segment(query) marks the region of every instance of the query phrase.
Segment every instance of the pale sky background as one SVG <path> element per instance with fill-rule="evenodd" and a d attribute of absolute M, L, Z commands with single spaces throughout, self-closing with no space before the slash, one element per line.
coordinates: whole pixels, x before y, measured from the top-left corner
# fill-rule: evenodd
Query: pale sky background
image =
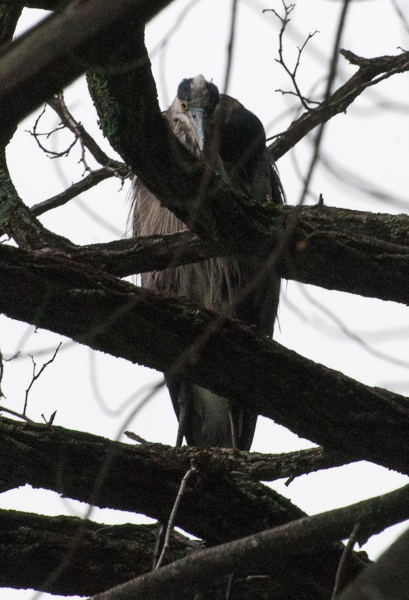
<path fill-rule="evenodd" d="M 0 316 L 0 347 L 6 359 L 19 351 L 19 358 L 5 364 L 2 405 L 21 412 L 32 375 L 32 364 L 28 354 L 34 354 L 38 368 L 51 357 L 60 340 L 65 342 L 53 364 L 49 366 L 30 391 L 28 415 L 37 421 L 57 410 L 55 424 L 115 439 L 138 400 L 136 393 L 149 383 L 160 381 L 161 374 L 88 349 L 61 337 Z M 382 387 L 409 395 L 409 310 L 403 305 L 284 282 L 275 339 L 286 347 L 368 385 Z M 315 171 L 309 203 L 315 203 L 321 192 L 327 205 L 376 212 L 409 212 L 409 120 L 408 73 L 396 76 L 365 92 L 346 113 L 332 119 L 324 135 L 323 154 L 343 175 L 338 179 L 321 166 Z M 149 24 L 146 35 L 162 108 L 168 107 L 182 78 L 202 73 L 223 89 L 231 0 L 178 0 Z M 229 92 L 262 119 L 269 136 L 281 132 L 292 122 L 287 110 L 297 104 L 295 97 L 274 92 L 278 89 L 291 90 L 291 81 L 277 61 L 278 51 L 278 21 L 271 12 L 261 14 L 264 7 L 283 11 L 280 1 L 240 0 L 234 63 Z M 404 486 L 408 478 L 378 466 L 363 462 L 297 478 L 287 489 L 282 481 L 272 483 L 274 488 L 310 514 L 346 505 Z M 40 217 L 45 226 L 79 244 L 108 241 L 125 236 L 129 204 L 127 200 L 128 182 L 122 190 L 119 180 L 107 180 L 80 198 Z M 290 68 L 308 34 L 317 31 L 303 52 L 297 80 L 304 94 L 309 97 L 326 72 L 342 2 L 331 0 L 300 0 L 293 12 L 283 48 Z M 7 151 L 12 177 L 23 200 L 30 206 L 54 195 L 82 177 L 83 169 L 77 147 L 70 157 L 52 161 L 39 150 L 30 133 L 39 110 L 21 124 Z M 403 0 L 372 0 L 352 3 L 341 46 L 363 57 L 397 54 L 399 46 L 408 50 L 408 30 L 393 8 L 398 3 L 409 21 L 409 8 Z M 56 494 L 27 487 L 0 494 L 0 507 L 52 515 L 63 514 L 84 515 L 88 507 L 78 502 L 63 500 Z M 128 427 L 146 439 L 174 445 L 176 437 L 176 419 L 166 391 L 161 391 Z M 310 447 L 310 443 L 266 419 L 260 418 L 252 450 L 267 452 L 285 452 Z M 305 140 L 277 163 L 289 204 L 297 204 L 301 188 L 299 171 L 305 174 L 311 154 L 310 141 Z M 81 121 L 112 157 L 113 153 L 99 131 L 95 114 L 83 78 L 66 90 L 66 101 L 77 120 Z M 402 524 L 373 537 L 363 548 L 375 559 L 407 525 Z M 91 519 L 107 523 L 140 522 L 140 517 L 129 513 L 94 509 Z M 25 9 L 19 28 L 19 34 L 46 15 L 45 11 Z M 379 201 L 359 190 L 359 179 L 389 195 L 388 201 Z M 33 591 L 0 590 L 0 600 L 18 600 L 36 597 Z M 356 71 L 341 57 L 337 87 Z M 49 108 L 39 130 L 47 132 L 59 123 Z M 44 141 L 52 148 L 61 148 L 70 135 Z M 178 29 L 161 52 L 163 40 L 178 22 Z M 386 101 L 394 103 L 394 108 L 386 112 L 381 106 Z M 336 320 L 325 314 L 319 305 L 332 312 Z M 41 598 L 56 597 L 41 593 Z"/>

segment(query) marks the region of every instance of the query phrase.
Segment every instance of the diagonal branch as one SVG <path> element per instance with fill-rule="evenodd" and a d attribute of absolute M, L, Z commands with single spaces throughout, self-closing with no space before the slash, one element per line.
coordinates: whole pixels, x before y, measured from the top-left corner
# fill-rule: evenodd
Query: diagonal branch
<path fill-rule="evenodd" d="M 2 543 L 0 547 L 1 575 L 0 587 L 10 587 L 20 589 L 31 588 L 41 591 L 64 595 L 79 595 L 83 596 L 97 593 L 141 575 L 149 571 L 155 539 L 154 526 L 128 524 L 124 525 L 110 526 L 76 518 L 60 516 L 52 517 L 14 511 L 0 510 L 0 528 L 2 532 Z M 166 558 L 166 563 L 185 557 L 187 547 L 183 536 L 171 536 L 169 551 Z M 53 584 L 48 583 L 50 577 L 66 559 L 70 552 L 70 559 L 58 578 Z"/>
<path fill-rule="evenodd" d="M 293 228 L 286 255 L 280 262 L 280 275 L 286 278 L 323 287 L 407 304 L 409 300 L 409 242 L 407 234 L 409 226 L 409 217 L 405 215 L 376 214 L 322 206 L 297 208 L 286 206 L 278 210 L 266 210 L 263 220 L 264 229 L 269 232 L 269 246 L 272 251 L 282 234 Z M 109 272 L 120 277 L 204 260 L 211 257 L 224 255 L 223 251 L 197 238 L 193 233 L 187 231 L 165 236 L 120 240 L 106 244 L 97 244 L 74 248 L 69 255 L 75 260 Z M 399 278 L 394 274 L 399 271 Z"/>
<path fill-rule="evenodd" d="M 0 418 L 0 439 L 1 443 L 0 480 L 18 485 L 29 483 L 34 487 L 41 487 L 54 490 L 63 495 L 87 502 L 93 497 L 98 506 L 144 513 L 163 520 L 168 519 L 192 453 L 198 470 L 197 475 L 189 480 L 176 516 L 176 525 L 213 544 L 221 543 L 271 527 L 281 525 L 304 516 L 303 512 L 271 489 L 249 480 L 212 460 L 212 451 L 168 448 L 154 444 L 135 446 L 114 442 L 90 434 L 42 425 L 30 425 Z M 338 563 L 342 554 L 342 545 L 327 545 L 306 557 L 298 558 L 278 570 L 274 564 L 267 567 L 267 573 L 285 589 L 290 581 L 293 590 L 303 590 L 309 600 L 325 600 L 331 592 Z M 349 578 L 360 571 L 363 565 L 355 554 L 349 563 Z M 96 498 L 93 490 L 100 480 L 100 472 L 105 472 L 105 478 Z M 146 551 L 141 558 L 141 568 L 146 568 Z M 317 597 L 317 579 L 321 591 Z M 35 459 L 36 469 L 31 468 Z"/>
<path fill-rule="evenodd" d="M 164 521 L 169 517 L 192 452 L 175 453 L 173 448 L 153 445 L 132 445 L 114 442 L 98 436 L 53 426 L 22 423 L 0 418 L 1 455 L 0 481 L 17 487 L 28 483 L 36 488 L 50 489 L 71 498 L 101 507 L 140 513 Z M 299 518 L 306 514 L 275 491 L 240 474 L 233 474 L 223 463 L 211 460 L 211 452 L 193 451 L 199 474 L 190 480 L 176 516 L 176 525 L 214 545 Z M 101 472 L 106 476 L 96 495 L 95 488 L 99 485 Z M 31 468 L 35 457 L 36 469 Z M 229 502 L 225 503 L 223 499 L 229 497 Z"/>
<path fill-rule="evenodd" d="M 46 247 L 53 248 L 66 249 L 72 247 L 71 242 L 61 236 L 54 234 L 45 228 L 38 220 L 30 209 L 23 203 L 16 190 L 9 174 L 4 148 L 0 150 L 0 235 L 6 233 L 15 240 L 21 248 L 34 249 L 38 249 Z"/>
<path fill-rule="evenodd" d="M 224 318 L 178 297 L 164 297 L 59 257 L 29 253 L 7 246 L 0 246 L 0 311 L 12 318 L 22 320 L 64 335 L 93 348 L 163 371 L 173 370 L 202 386 L 252 408 L 329 450 L 371 461 L 409 474 L 409 404 L 406 398 L 388 391 L 363 385 L 341 374 L 306 359 L 253 331 L 237 321 Z"/>
<path fill-rule="evenodd" d="M 59 194 L 35 205 L 30 208 L 34 216 L 38 216 L 48 211 L 64 205 L 72 199 L 90 189 L 99 183 L 111 177 L 116 176 L 117 173 L 112 168 L 103 167 L 103 168 L 93 171 L 88 175 Z"/>
<path fill-rule="evenodd" d="M 86 71 L 90 64 L 95 64 L 112 46 L 121 42 L 123 29 L 141 27 L 167 5 L 172 0 L 118 0 L 114 3 L 108 3 L 103 0 L 86 0 L 75 4 L 74 11 L 69 3 L 65 9 L 50 16 L 30 31 L 11 43 L 8 48 L 3 50 L 0 60 L 0 101 L 2 108 L 0 116 L 0 142 L 8 141 L 19 121 Z"/>
<path fill-rule="evenodd" d="M 307 111 L 291 124 L 289 128 L 274 141 L 269 147 L 272 156 L 277 160 L 287 152 L 318 125 L 327 121 L 337 114 L 345 113 L 348 106 L 367 88 L 395 74 L 409 71 L 409 51 L 397 56 L 387 56 L 369 59 L 359 58 L 350 51 L 342 50 L 339 52 L 351 63 L 359 66 L 359 70 L 344 84 L 334 92 L 328 100 L 315 109 Z"/>
<path fill-rule="evenodd" d="M 94 596 L 92 600 L 143 600 L 148 597 L 175 600 L 184 589 L 205 590 L 210 579 L 234 572 L 249 572 L 262 569 L 265 565 L 273 563 L 278 572 L 282 567 L 282 563 L 299 555 L 307 558 L 312 549 L 321 548 L 330 542 L 347 538 L 356 524 L 360 523 L 360 542 L 364 541 L 369 533 L 373 534 L 381 531 L 391 524 L 406 520 L 409 515 L 409 485 L 394 492 L 343 508 L 304 518 L 277 528 L 261 532 L 255 535 L 194 554 L 154 572 L 145 575 L 107 592 Z"/>
<path fill-rule="evenodd" d="M 2 510 L 0 514 L 0 526 L 2 533 L 2 543 L 0 547 L 1 575 L 1 586 L 22 589 L 28 588 L 60 595 L 75 595 L 84 596 L 104 591 L 149 571 L 155 540 L 155 526 L 129 524 L 110 526 L 76 518 L 63 516 L 51 517 L 13 511 Z M 271 600 L 283 600 L 282 588 L 272 576 L 245 579 L 236 576 L 233 591 L 235 600 L 251 600 L 267 597 Z M 178 533 L 173 533 L 165 562 L 169 563 L 182 558 L 192 551 L 200 551 L 200 546 Z M 226 587 L 225 579 L 213 584 L 215 598 L 223 598 Z M 192 600 L 191 591 L 179 595 L 179 600 Z M 46 584 L 58 569 L 62 574 L 51 584 Z M 288 589 L 288 600 L 298 600 Z M 317 600 L 312 588 L 310 592 L 311 600 Z M 61 563 L 66 563 L 65 570 L 60 567 Z M 69 552 L 71 560 L 65 560 Z"/>

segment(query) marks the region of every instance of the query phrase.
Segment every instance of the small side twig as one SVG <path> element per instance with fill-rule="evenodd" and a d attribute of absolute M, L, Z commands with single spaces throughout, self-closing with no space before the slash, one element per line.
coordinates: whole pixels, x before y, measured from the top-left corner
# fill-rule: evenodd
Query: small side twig
<path fill-rule="evenodd" d="M 41 415 L 44 421 L 48 428 L 51 428 L 55 419 L 55 418 L 57 411 L 56 409 L 51 415 L 49 419 L 46 419 L 46 418 L 43 413 L 42 415 Z"/>
<path fill-rule="evenodd" d="M 93 171 L 80 181 L 73 184 L 61 193 L 55 196 L 37 204 L 30 208 L 35 216 L 38 216 L 50 210 L 64 205 L 72 199 L 76 197 L 106 179 L 114 176 L 117 174 L 113 170 L 107 167 L 103 167 L 103 168 Z"/>
<path fill-rule="evenodd" d="M 46 106 L 44 106 L 43 110 L 37 118 L 34 124 L 33 131 L 29 131 L 30 135 L 32 135 L 36 141 L 39 148 L 51 158 L 57 158 L 64 157 L 68 156 L 70 152 L 75 145 L 78 139 L 77 137 L 63 150 L 58 152 L 47 148 L 44 145 L 40 140 L 42 136 L 48 139 L 55 133 L 64 129 L 63 125 L 55 128 L 48 132 L 43 133 L 38 131 L 39 124 L 46 111 Z"/>
<path fill-rule="evenodd" d="M 279 59 L 275 59 L 284 69 L 289 76 L 295 89 L 295 92 L 289 91 L 284 91 L 280 89 L 275 90 L 283 94 L 290 94 L 298 97 L 302 105 L 307 111 L 311 110 L 309 104 L 313 103 L 319 105 L 320 103 L 308 99 L 302 94 L 296 81 L 297 71 L 299 67 L 302 54 L 307 44 L 317 31 L 309 34 L 301 47 L 297 47 L 298 51 L 297 59 L 294 68 L 291 70 L 287 65 L 284 59 L 283 44 L 283 39 L 285 31 L 290 20 L 289 16 L 295 8 L 295 4 L 291 4 L 287 5 L 284 0 L 282 0 L 284 11 L 284 16 L 281 16 L 275 9 L 266 9 L 262 12 L 271 12 L 278 18 L 281 23 L 281 26 L 279 34 Z"/>
<path fill-rule="evenodd" d="M 188 480 L 193 473 L 197 472 L 197 470 L 192 459 L 190 469 L 186 473 L 183 478 L 173 507 L 167 526 L 165 539 L 162 551 L 158 561 L 156 565 L 155 570 L 159 569 L 162 563 L 167 550 L 168 550 L 170 542 L 170 538 L 176 517 L 178 508 L 184 493 Z"/>
<path fill-rule="evenodd" d="M 112 170 L 113 174 L 123 180 L 131 175 L 130 170 L 125 164 L 110 158 L 101 148 L 80 122 L 76 121 L 66 106 L 63 94 L 60 93 L 53 96 L 48 103 L 61 119 L 62 125 L 70 130 L 80 141 L 83 153 L 87 149 L 96 161 L 105 168 Z"/>
<path fill-rule="evenodd" d="M 2 406 L 0 406 L 0 413 L 5 412 L 9 414 L 19 418 L 31 424 L 35 424 L 36 423 L 24 414 L 20 413 L 17 412 Z"/>
<path fill-rule="evenodd" d="M 360 524 L 358 521 L 355 525 L 351 535 L 345 547 L 340 560 L 336 574 L 334 588 L 331 600 L 334 600 L 341 586 L 341 582 L 347 559 L 351 556 L 354 546 L 357 540 L 358 535 L 360 528 Z"/>
<path fill-rule="evenodd" d="M 31 356 L 33 364 L 33 374 L 32 379 L 25 393 L 25 400 L 24 407 L 22 415 L 25 417 L 28 403 L 28 399 L 29 393 L 32 387 L 35 382 L 41 375 L 44 371 L 47 366 L 53 362 L 63 342 L 60 342 L 53 355 L 51 359 L 42 365 L 38 373 L 36 373 L 36 364 L 34 358 Z"/>
<path fill-rule="evenodd" d="M 149 442 L 137 434 L 136 434 L 133 432 L 129 431 L 125 431 L 124 434 L 125 435 L 130 439 L 139 443 L 143 445 L 150 444 L 150 442 Z"/>

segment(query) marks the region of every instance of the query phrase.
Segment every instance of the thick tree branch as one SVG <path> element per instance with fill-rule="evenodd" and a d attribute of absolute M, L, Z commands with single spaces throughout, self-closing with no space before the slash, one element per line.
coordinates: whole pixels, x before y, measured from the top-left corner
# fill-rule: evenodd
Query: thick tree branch
<path fill-rule="evenodd" d="M 300 208 L 286 206 L 281 209 L 267 212 L 263 218 L 265 229 L 269 231 L 270 245 L 273 249 L 283 232 L 293 230 L 289 235 L 288 248 L 284 258 L 280 260 L 280 274 L 284 277 L 330 289 L 409 304 L 409 217 L 405 215 L 378 214 L 327 207 L 306 207 Z M 222 255 L 222 251 L 197 238 L 193 233 L 187 231 L 166 236 L 157 236 L 78 247 L 69 252 L 74 260 L 92 265 L 95 269 L 103 269 L 119 277 L 142 272 L 161 269 Z"/>
<path fill-rule="evenodd" d="M 49 231 L 37 220 L 33 213 L 23 202 L 19 196 L 10 177 L 6 161 L 5 150 L 0 148 L 0 234 L 6 233 L 16 241 L 21 248 L 32 249 L 38 249 L 46 247 L 64 249 L 70 248 L 73 245 L 68 240 Z"/>
<path fill-rule="evenodd" d="M 23 9 L 23 3 L 15 0 L 0 0 L 0 46 L 10 41 L 14 33 L 14 31 Z"/>
<path fill-rule="evenodd" d="M 13 132 L 17 123 L 54 94 L 83 74 L 91 64 L 97 61 L 122 39 L 122 28 L 142 26 L 172 0 L 118 0 L 114 3 L 108 3 L 103 0 L 86 0 L 76 4 L 73 11 L 69 2 L 66 9 L 49 17 L 30 31 L 4 48 L 0 60 L 0 101 L 2 108 L 0 116 L 0 139 L 3 143 L 9 139 Z"/>
<path fill-rule="evenodd" d="M 329 452 L 325 452 L 323 448 L 318 447 L 310 449 L 280 454 L 264 454 L 253 452 L 235 451 L 218 448 L 213 448 L 206 459 L 214 463 L 215 468 L 225 468 L 231 471 L 240 472 L 249 477 L 263 481 L 272 481 L 286 477 L 293 479 L 298 476 L 324 469 L 336 467 L 354 462 L 353 458 Z M 195 458 L 198 449 L 189 447 L 178 448 L 174 447 L 171 453 L 184 463 L 187 470 L 191 460 Z M 157 452 L 161 451 L 161 445 L 144 441 L 144 447 L 153 449 Z M 125 432 L 130 439 L 138 438 L 131 432 Z M 171 451 L 171 447 L 163 446 L 163 451 L 167 453 Z"/>
<path fill-rule="evenodd" d="M 65 4 L 67 0 L 23 0 L 23 5 L 28 8 L 40 9 L 49 10 L 55 10 Z"/>
<path fill-rule="evenodd" d="M 102 507 L 141 513 L 165 521 L 169 518 L 182 479 L 186 472 L 186 453 L 182 461 L 173 448 L 122 444 L 89 434 L 65 429 L 17 422 L 0 418 L 1 453 L 0 481 L 17 487 L 26 484 L 52 490 L 69 497 Z M 198 451 L 194 455 L 200 473 L 189 482 L 177 515 L 176 525 L 211 543 L 219 543 L 236 538 L 299 518 L 305 514 L 290 502 L 273 490 L 238 474 L 234 476 L 224 465 L 211 460 L 211 453 Z"/>
<path fill-rule="evenodd" d="M 22 320 L 64 335 L 93 348 L 163 371 L 175 370 L 193 381 L 221 395 L 253 408 L 328 450 L 371 461 L 409 474 L 409 401 L 402 396 L 376 388 L 371 388 L 304 358 L 255 332 L 236 321 L 222 317 L 177 297 L 168 298 L 54 256 L 38 253 L 33 255 L 11 247 L 0 246 L 0 311 L 12 318 Z"/>
<path fill-rule="evenodd" d="M 150 571 L 155 540 L 156 526 L 126 524 L 111 526 L 71 517 L 49 517 L 12 511 L 0 511 L 0 527 L 2 538 L 0 549 L 0 586 L 21 589 L 29 588 L 60 595 L 86 595 L 98 593 Z M 235 576 L 233 592 L 235 600 L 283 600 L 283 589 L 272 576 L 247 579 Z M 192 542 L 179 533 L 172 533 L 170 548 L 165 557 L 166 564 L 180 559 L 195 550 Z M 225 600 L 226 582 L 223 578 L 220 582 L 211 582 L 213 600 Z M 180 593 L 179 600 L 192 600 L 192 594 L 188 591 Z M 299 596 L 286 589 L 288 600 L 297 600 Z M 314 600 L 313 592 L 310 600 Z"/>
<path fill-rule="evenodd" d="M 356 461 L 351 457 L 330 452 L 326 452 L 323 448 L 316 448 L 280 454 L 275 454 L 243 453 L 239 456 L 233 456 L 230 454 L 223 456 L 223 450 L 212 455 L 212 461 L 214 458 L 218 461 L 225 460 L 227 465 L 231 468 L 262 481 L 272 481 L 282 478 L 287 477 L 291 480 L 298 476 L 324 469 L 332 468 L 345 465 Z"/>
<path fill-rule="evenodd" d="M 212 459 L 213 451 L 168 448 L 154 444 L 135 446 L 113 442 L 90 434 L 66 430 L 59 427 L 19 423 L 2 418 L 0 422 L 1 457 L 0 464 L 0 481 L 17 485 L 28 483 L 34 487 L 42 487 L 85 502 L 91 501 L 98 506 L 144 513 L 164 521 L 168 518 L 192 453 L 199 473 L 189 481 L 176 516 L 176 525 L 214 544 L 230 540 L 302 517 L 303 512 L 273 490 L 231 472 L 230 467 Z M 278 572 L 275 565 L 270 565 L 265 571 L 281 586 L 287 587 L 289 580 L 294 591 L 304 589 L 307 598 L 325 600 L 331 590 L 342 550 L 340 545 L 328 545 L 323 549 L 290 563 Z M 361 563 L 355 555 L 349 563 L 349 578 L 361 570 Z M 322 591 L 315 597 L 317 580 Z M 143 558 L 141 567 L 146 571 L 146 563 Z M 298 573 L 289 579 L 289 572 Z"/>
<path fill-rule="evenodd" d="M 118 240 L 102 244 L 93 244 L 85 246 L 78 246 L 70 253 L 70 257 L 77 262 L 86 264 L 98 270 L 103 270 L 116 276 L 121 277 L 154 270 L 161 270 L 170 266 L 187 264 L 204 260 L 215 256 L 222 255 L 221 251 L 217 252 L 215 248 L 187 230 L 164 236 L 155 236 Z"/>
<path fill-rule="evenodd" d="M 391 524 L 408 519 L 409 485 L 397 491 L 343 508 L 310 517 L 227 544 L 206 550 L 190 556 L 107 592 L 95 596 L 92 600 L 141 600 L 166 597 L 170 600 L 176 600 L 183 589 L 194 589 L 198 591 L 206 589 L 209 578 L 217 577 L 231 573 L 261 569 L 264 565 L 274 563 L 278 571 L 286 560 L 299 554 L 307 558 L 312 548 L 319 548 L 328 542 L 348 538 L 357 522 L 361 523 L 362 541 L 369 535 L 381 531 Z"/>
<path fill-rule="evenodd" d="M 0 510 L 0 526 L 2 541 L 0 548 L 0 586 L 21 589 L 29 588 L 61 595 L 79 595 L 84 596 L 102 591 L 150 571 L 155 540 L 155 526 L 133 525 L 108 526 L 77 518 L 61 516 L 51 517 L 13 511 Z M 171 537 L 171 545 L 165 562 L 169 562 L 185 557 L 187 546 L 183 541 L 183 536 Z"/>

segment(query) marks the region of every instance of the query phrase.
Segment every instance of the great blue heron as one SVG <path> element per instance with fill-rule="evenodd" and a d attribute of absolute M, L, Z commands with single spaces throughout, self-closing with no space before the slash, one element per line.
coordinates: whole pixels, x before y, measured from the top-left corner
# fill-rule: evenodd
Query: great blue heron
<path fill-rule="evenodd" d="M 266 149 L 264 129 L 259 119 L 236 100 L 227 95 L 220 94 L 216 86 L 200 75 L 180 82 L 176 98 L 164 114 L 173 132 L 191 152 L 206 159 L 208 140 L 217 140 L 217 155 L 209 158 L 219 161 L 218 167 L 233 185 L 248 193 L 250 197 L 260 203 L 271 202 L 278 204 L 283 202 L 283 192 L 276 168 Z M 263 334 L 272 335 L 278 304 L 280 281 L 273 266 L 260 277 L 260 260 L 225 257 L 142 275 L 142 286 L 167 293 L 175 292 L 218 312 L 243 320 L 248 325 L 256 325 Z M 178 445 L 185 435 L 188 444 L 201 447 L 234 447 L 249 451 L 254 435 L 257 415 L 252 409 L 240 407 L 234 403 L 175 375 L 164 375 L 179 422 Z M 154 195 L 139 181 L 135 179 L 134 188 L 133 230 L 135 236 L 143 235 L 166 234 L 186 229 L 186 225 L 166 208 L 162 207 Z"/>

